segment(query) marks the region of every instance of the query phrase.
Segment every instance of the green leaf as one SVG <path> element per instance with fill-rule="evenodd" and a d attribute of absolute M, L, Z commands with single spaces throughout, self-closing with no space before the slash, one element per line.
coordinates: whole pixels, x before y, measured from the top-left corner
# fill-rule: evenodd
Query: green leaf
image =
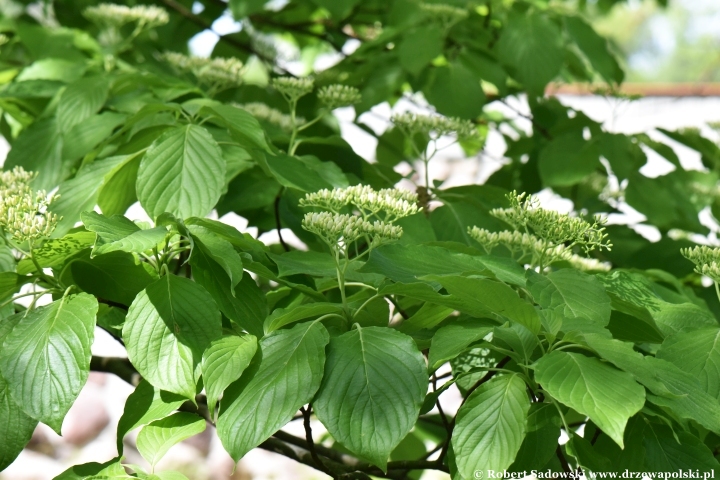
<path fill-rule="evenodd" d="M 40 307 L 24 315 L 3 342 L 0 357 L 0 369 L 13 399 L 30 416 L 48 425 L 59 433 L 63 419 L 85 383 L 89 372 L 91 355 L 90 349 L 94 335 L 95 318 L 98 308 L 97 300 L 92 295 L 82 294 L 66 296 L 46 306 Z"/>
<path fill-rule="evenodd" d="M 207 402 L 211 417 L 214 417 L 215 407 L 224 390 L 241 376 L 250 363 L 257 350 L 257 338 L 251 335 L 242 336 L 225 336 L 212 342 L 203 354 L 202 365 L 202 376 L 207 398 Z"/>
<path fill-rule="evenodd" d="M 544 184 L 555 187 L 575 185 L 584 179 L 598 168 L 601 167 L 597 142 L 593 140 L 589 141 L 585 140 L 580 132 L 574 131 L 555 137 L 542 149 L 538 162 L 538 169 Z"/>
<path fill-rule="evenodd" d="M 505 470 L 512 464 L 521 446 L 527 430 L 527 416 L 530 406 L 525 383 L 518 375 L 503 375 L 483 384 L 470 395 L 457 413 L 457 423 L 452 435 L 452 446 L 458 470 L 463 478 L 477 478 L 474 472 L 482 472 L 485 478 L 489 478 L 488 472 L 496 472 Z"/>
<path fill-rule="evenodd" d="M 701 386 L 707 393 L 716 398 L 720 398 L 720 328 L 707 328 L 670 336 L 665 340 L 656 354 L 657 358 L 671 362 L 694 378 L 698 379 Z"/>
<path fill-rule="evenodd" d="M 100 479 L 105 480 L 109 479 L 114 480 L 118 478 L 129 478 L 121 464 L 119 458 L 114 458 L 102 464 L 95 462 L 87 463 L 70 467 L 52 480 L 77 480 Z"/>
<path fill-rule="evenodd" d="M 285 277 L 299 274 L 303 274 L 321 277 L 327 277 L 336 278 L 336 266 L 333 257 L 327 253 L 323 252 L 301 251 L 290 251 L 281 255 L 271 254 L 267 255 L 278 265 L 278 277 Z M 370 273 L 362 273 L 363 262 L 360 261 L 350 262 L 346 272 L 346 280 L 374 284 L 380 283 L 383 279 L 381 275 Z"/>
<path fill-rule="evenodd" d="M 65 90 L 60 98 L 57 114 L 58 122 L 62 131 L 67 132 L 74 126 L 80 123 L 99 111 L 104 104 L 107 98 L 109 86 L 106 76 L 96 76 L 83 78 L 69 85 Z"/>
<path fill-rule="evenodd" d="M 103 113 L 95 115 L 77 124 L 65 133 L 62 154 L 63 159 L 73 161 L 80 159 L 90 152 L 101 142 L 110 136 L 115 129 L 126 121 L 127 115 L 111 112 L 103 112 Z"/>
<path fill-rule="evenodd" d="M 341 314 L 343 310 L 341 305 L 321 302 L 319 303 L 313 303 L 285 308 L 279 308 L 272 312 L 264 321 L 264 329 L 266 333 L 272 332 L 292 323 L 321 315 L 332 314 Z"/>
<path fill-rule="evenodd" d="M 187 125 L 169 130 L 159 137 L 148 150 L 140 163 L 137 182 L 137 195 L 142 207 L 154 218 L 165 212 L 169 212 L 180 218 L 206 215 L 216 204 L 224 188 L 225 165 L 220 148 L 207 130 L 197 125 Z"/>
<path fill-rule="evenodd" d="M 530 363 L 530 360 L 534 351 L 538 345 L 538 337 L 521 324 L 514 323 L 508 326 L 498 327 L 494 327 L 493 343 L 498 343 L 498 340 L 511 348 L 514 353 L 513 357 L 519 363 L 526 364 Z"/>
<path fill-rule="evenodd" d="M 267 315 L 267 302 L 265 296 L 250 275 L 244 275 L 233 291 L 230 288 L 231 282 L 226 272 L 209 253 L 200 241 L 191 253 L 190 264 L 193 269 L 193 275 L 196 282 L 204 287 L 211 295 L 221 312 L 238 325 L 250 333 L 258 337 L 263 337 L 263 322 Z"/>
<path fill-rule="evenodd" d="M 480 311 L 484 310 L 488 313 L 494 314 L 500 318 L 505 318 L 520 323 L 536 335 L 540 330 L 541 324 L 537 313 L 530 303 L 520 298 L 512 288 L 500 282 L 481 278 L 453 276 L 429 276 L 424 278 L 436 281 L 446 289 L 450 295 L 459 299 L 466 305 L 470 305 Z M 467 313 L 472 314 L 469 310 Z"/>
<path fill-rule="evenodd" d="M 217 423 L 218 434 L 225 448 L 236 461 L 290 421 L 299 408 L 311 401 L 320 385 L 325 361 L 325 347 L 330 339 L 326 330 L 319 322 L 307 322 L 286 330 L 276 331 L 262 339 L 259 345 L 260 355 L 256 356 L 257 362 L 244 372 L 243 376 L 227 389 L 221 403 L 220 416 Z"/>
<path fill-rule="evenodd" d="M 111 243 L 119 241 L 128 236 L 141 230 L 139 226 L 127 218 L 121 215 L 106 216 L 93 211 L 86 211 L 81 214 L 81 218 L 86 229 L 96 233 L 102 243 Z"/>
<path fill-rule="evenodd" d="M 314 403 L 315 413 L 331 435 L 345 447 L 358 456 L 386 470 L 388 456 L 412 428 L 416 421 L 428 387 L 428 379 L 425 360 L 410 337 L 386 327 L 373 327 L 363 328 L 356 325 L 353 330 L 331 340 L 323 382 Z"/>
<path fill-rule="evenodd" d="M 145 426 L 138 435 L 137 440 L 137 447 L 139 452 L 153 467 L 158 463 L 171 447 L 180 442 L 204 431 L 206 427 L 206 421 L 201 417 L 192 413 L 182 412 L 178 412 L 170 416 L 153 422 Z"/>
<path fill-rule="evenodd" d="M 15 402 L 11 397 L 7 384 L 4 378 L 0 375 L 0 420 L 0 462 L 0 472 L 13 462 L 30 440 L 38 422 L 26 414 Z"/>
<path fill-rule="evenodd" d="M 453 322 L 440 328 L 433 337 L 428 357 L 429 370 L 432 372 L 438 368 L 444 363 L 454 358 L 472 344 L 481 340 L 493 331 L 494 322 L 482 319 L 466 319 Z"/>
<path fill-rule="evenodd" d="M 51 211 L 62 217 L 53 236 L 57 237 L 63 235 L 73 228 L 83 211 L 92 210 L 97 202 L 98 193 L 108 175 L 127 161 L 128 157 L 113 157 L 93 162 L 82 167 L 74 177 L 60 184 L 58 191 L 60 197 L 51 204 Z"/>
<path fill-rule="evenodd" d="M 202 107 L 199 112 L 200 115 L 210 115 L 213 120 L 228 129 L 233 137 L 244 147 L 251 149 L 257 149 L 269 151 L 269 147 L 265 138 L 264 132 L 258 121 L 253 116 L 243 109 L 228 105 L 218 105 L 206 106 Z"/>
<path fill-rule="evenodd" d="M 114 252 L 108 254 L 75 260 L 70 263 L 70 271 L 76 285 L 86 292 L 107 300 L 129 306 L 133 301 L 138 293 L 155 280 L 142 265 L 137 262 L 134 256 L 124 252 Z"/>
<path fill-rule="evenodd" d="M 562 403 L 587 416 L 622 448 L 623 444 L 623 434 L 627 420 L 641 409 L 645 402 L 645 390 L 637 384 L 630 374 L 616 369 L 595 359 L 574 353 L 555 351 L 540 358 L 535 367 L 535 378 L 549 394 Z"/>
<path fill-rule="evenodd" d="M 577 16 L 564 16 L 565 28 L 580 49 L 588 59 L 595 70 L 608 82 L 621 83 L 624 77 L 624 73 L 617 60 L 610 52 L 608 48 L 607 40 L 599 35 L 592 27 Z"/>
<path fill-rule="evenodd" d="M 528 289 L 538 304 L 544 308 L 553 310 L 566 319 L 580 318 L 595 322 L 599 325 L 605 326 L 609 323 L 611 311 L 611 303 L 602 283 L 592 276 L 574 269 L 561 269 L 542 276 L 531 270 L 527 270 L 528 284 Z"/>
<path fill-rule="evenodd" d="M 96 245 L 93 251 L 93 256 L 105 254 L 112 252 L 121 251 L 131 253 L 141 253 L 156 247 L 167 238 L 168 232 L 167 227 L 162 226 L 144 230 L 138 230 L 123 238 L 113 242 Z"/>
<path fill-rule="evenodd" d="M 95 235 L 90 232 L 77 232 L 68 234 L 58 239 L 52 239 L 45 241 L 40 249 L 34 250 L 34 258 L 42 268 L 55 268 L 61 265 L 69 258 L 92 245 L 95 240 Z M 17 272 L 22 276 L 37 270 L 31 259 L 25 258 L 18 263 Z"/>
<path fill-rule="evenodd" d="M 720 469 L 720 465 L 713 455 L 712 451 L 696 437 L 684 431 L 673 432 L 668 426 L 648 423 L 645 429 L 644 444 L 646 452 L 646 468 L 651 472 L 671 472 L 695 470 L 702 472 L 715 472 Z"/>
<path fill-rule="evenodd" d="M 194 399 L 200 374 L 200 364 L 203 353 L 213 340 L 221 336 L 220 313 L 210 295 L 199 285 L 188 279 L 169 274 L 149 285 L 137 296 L 130 307 L 123 330 L 123 338 L 127 347 L 129 358 L 140 374 L 156 387 Z"/>
<path fill-rule="evenodd" d="M 120 167 L 114 170 L 105 178 L 105 182 L 100 189 L 98 196 L 97 203 L 103 213 L 107 215 L 124 214 L 131 205 L 137 201 L 136 184 L 137 176 L 141 160 L 140 151 Z"/>
<path fill-rule="evenodd" d="M 512 69 L 513 76 L 523 83 L 531 93 L 538 95 L 542 93 L 546 85 L 557 76 L 563 63 L 564 53 L 562 47 L 562 41 L 559 29 L 553 22 L 544 16 L 534 13 L 529 14 L 512 16 L 504 28 L 496 46 L 498 57 L 501 61 Z"/>
<path fill-rule="evenodd" d="M 318 162 L 316 166 L 311 162 L 307 162 L 300 158 L 279 153 L 276 155 L 264 154 L 261 152 L 257 152 L 256 159 L 268 176 L 274 177 L 281 186 L 305 192 L 313 192 L 325 188 L 332 188 L 337 185 L 334 185 L 323 177 L 322 170 L 331 168 L 332 163 L 326 162 Z"/>
<path fill-rule="evenodd" d="M 460 62 L 454 62 L 445 66 L 434 69 L 432 79 L 424 91 L 429 101 L 437 108 L 438 112 L 448 116 L 474 119 L 482 113 L 486 98 L 480 84 L 480 80 Z"/>
<path fill-rule="evenodd" d="M 231 243 L 217 235 L 205 227 L 192 225 L 188 227 L 194 243 L 193 249 L 198 248 L 203 249 L 203 254 L 208 260 L 212 259 L 225 273 L 229 279 L 229 288 L 232 293 L 243 277 L 243 263 L 242 259 L 233 247 Z"/>
<path fill-rule="evenodd" d="M 155 388 L 147 380 L 142 380 L 130 395 L 126 401 L 123 413 L 118 423 L 117 432 L 117 443 L 118 453 L 122 455 L 123 449 L 123 439 L 128 432 L 140 426 L 145 425 L 155 420 L 160 419 L 165 417 L 174 411 L 186 401 L 185 397 Z"/>
<path fill-rule="evenodd" d="M 398 54 L 400 65 L 411 74 L 416 75 L 435 58 L 442 53 L 442 47 L 444 40 L 443 30 L 435 26 L 429 26 L 416 29 L 404 35 L 398 46 Z"/>
<path fill-rule="evenodd" d="M 654 403 L 671 409 L 674 413 L 682 418 L 692 418 L 709 430 L 720 434 L 720 402 L 703 390 L 698 381 L 671 363 L 651 356 L 645 356 L 633 350 L 632 344 L 608 338 L 595 334 L 585 334 L 584 338 L 590 347 L 616 366 L 632 374 L 636 379 L 650 390 L 654 395 L 649 395 L 647 399 Z"/>
<path fill-rule="evenodd" d="M 37 121 L 22 131 L 13 144 L 4 164 L 4 169 L 9 170 L 17 166 L 21 166 L 28 171 L 37 172 L 37 176 L 33 182 L 33 186 L 39 189 L 50 190 L 57 186 L 68 173 L 62 161 L 62 152 L 63 140 L 57 123 L 54 118 L 45 118 Z"/>
<path fill-rule="evenodd" d="M 439 275 L 448 274 L 472 273 L 487 274 L 497 272 L 498 278 L 516 283 L 518 270 L 522 272 L 522 267 L 514 263 L 517 268 L 507 271 L 491 259 L 486 264 L 484 256 L 473 256 L 466 254 L 452 251 L 442 247 L 425 245 L 405 245 L 391 244 L 372 249 L 368 260 L 359 271 L 363 273 L 375 273 L 380 274 L 396 282 L 405 283 L 411 283 L 421 281 L 418 277 L 435 274 Z"/>

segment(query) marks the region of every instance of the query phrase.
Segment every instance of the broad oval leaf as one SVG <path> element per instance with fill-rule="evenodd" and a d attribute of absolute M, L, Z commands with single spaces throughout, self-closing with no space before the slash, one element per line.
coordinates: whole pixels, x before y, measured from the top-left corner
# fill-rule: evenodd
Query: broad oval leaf
<path fill-rule="evenodd" d="M 707 393 L 716 398 L 720 398 L 720 328 L 707 328 L 670 336 L 664 341 L 657 353 L 656 357 L 671 362 L 694 378 L 698 379 L 702 387 Z"/>
<path fill-rule="evenodd" d="M 5 339 L 0 350 L 0 369 L 13 399 L 28 415 L 48 425 L 59 433 L 63 418 L 77 397 L 86 381 L 89 372 L 96 314 L 98 309 L 97 299 L 88 294 L 83 294 L 66 296 L 46 306 L 40 307 L 25 314 L 21 312 L 22 317 Z"/>
<path fill-rule="evenodd" d="M 117 430 L 117 443 L 118 453 L 122 455 L 123 449 L 123 439 L 126 434 L 135 428 L 165 417 L 174 411 L 186 401 L 185 397 L 158 389 L 153 386 L 145 380 L 142 380 L 126 401 L 123 413 L 118 423 Z"/>
<path fill-rule="evenodd" d="M 10 396 L 7 383 L 1 375 L 0 378 L 0 472 L 12 463 L 30 440 L 38 422 L 26 414 L 14 401 Z"/>
<path fill-rule="evenodd" d="M 123 338 L 127 346 L 128 357 L 141 375 L 156 387 L 194 399 L 197 382 L 200 376 L 201 356 L 211 341 L 221 336 L 221 325 L 220 314 L 215 303 L 205 289 L 191 280 L 169 274 L 149 285 L 137 295 L 128 312 L 123 330 Z"/>
<path fill-rule="evenodd" d="M 547 309 L 553 310 L 567 319 L 580 318 L 592 321 L 604 326 L 610 322 L 611 303 L 602 283 L 594 277 L 574 269 L 562 269 L 550 273 L 546 276 L 538 274 L 531 270 L 527 271 L 528 281 L 528 288 L 538 304 Z"/>
<path fill-rule="evenodd" d="M 493 330 L 495 323 L 485 319 L 466 319 L 453 322 L 438 329 L 432 339 L 428 359 L 430 371 L 434 371 L 444 363 L 454 358 L 473 343 L 481 340 Z"/>
<path fill-rule="evenodd" d="M 156 140 L 146 153 L 140 164 L 137 181 L 137 195 L 141 204 L 148 214 L 154 218 L 165 212 L 169 212 L 181 218 L 206 215 L 216 204 L 221 195 L 225 176 L 225 164 L 220 147 L 207 130 L 197 125 L 187 125 L 169 130 Z"/>
<path fill-rule="evenodd" d="M 527 416 L 530 406 L 525 383 L 519 376 L 514 374 L 497 377 L 477 388 L 468 398 L 458 412 L 457 423 L 452 435 L 452 447 L 458 469 L 463 478 L 478 478 L 474 473 L 480 471 L 488 478 L 488 471 L 494 472 L 503 471 L 512 464 L 521 446 L 527 430 Z"/>
<path fill-rule="evenodd" d="M 62 94 L 58 106 L 57 117 L 62 131 L 67 132 L 74 126 L 98 112 L 107 98 L 109 87 L 107 77 L 103 76 L 95 76 L 81 79 L 69 85 Z"/>
<path fill-rule="evenodd" d="M 212 342 L 203 354 L 202 365 L 202 375 L 207 397 L 207 402 L 211 417 L 213 417 L 216 404 L 223 392 L 230 384 L 238 379 L 249 365 L 257 350 L 257 338 L 252 335 L 236 336 L 225 336 Z"/>
<path fill-rule="evenodd" d="M 256 355 L 257 362 L 249 368 L 240 379 L 227 389 L 221 403 L 220 415 L 217 424 L 218 434 L 225 448 L 236 461 L 257 446 L 290 421 L 299 408 L 311 401 L 320 385 L 325 361 L 325 348 L 330 338 L 324 326 L 318 322 L 307 322 L 286 330 L 276 331 L 262 339 L 259 345 L 260 355 Z"/>
<path fill-rule="evenodd" d="M 616 369 L 595 359 L 580 354 L 555 351 L 539 359 L 535 367 L 535 379 L 549 394 L 562 403 L 587 416 L 622 448 L 624 430 L 628 419 L 640 410 L 645 402 L 645 390 L 633 378 L 630 374 Z"/>
<path fill-rule="evenodd" d="M 428 377 L 426 363 L 411 337 L 386 327 L 374 327 L 362 328 L 356 325 L 355 329 L 331 340 L 322 386 L 314 403 L 315 413 L 334 438 L 355 454 L 385 469 L 389 455 L 415 424 L 428 387 Z"/>
<path fill-rule="evenodd" d="M 170 416 L 153 422 L 144 427 L 138 435 L 137 442 L 137 448 L 141 455 L 153 466 L 157 464 L 172 446 L 205 430 L 206 426 L 205 420 L 197 415 L 185 412 L 178 412 Z"/>

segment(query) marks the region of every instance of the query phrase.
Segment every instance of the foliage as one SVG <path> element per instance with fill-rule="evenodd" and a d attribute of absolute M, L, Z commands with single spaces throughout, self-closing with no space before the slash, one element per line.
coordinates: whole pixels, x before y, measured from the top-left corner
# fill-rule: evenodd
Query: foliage
<path fill-rule="evenodd" d="M 584 20 L 584 2 L 516 1 L 427 3 L 405 0 L 178 1 L 121 6 L 60 0 L 41 9 L 1 2 L 0 132 L 11 145 L 0 185 L 0 470 L 12 463 L 40 421 L 58 431 L 91 371 L 114 373 L 135 386 L 118 426 L 118 458 L 74 467 L 56 478 L 184 478 L 181 473 L 153 470 L 170 447 L 213 424 L 228 453 L 237 460 L 256 447 L 284 455 L 336 478 L 415 478 L 416 470 L 439 469 L 458 479 L 476 478 L 486 470 L 625 471 L 716 470 L 720 443 L 719 302 L 709 285 L 720 280 L 717 249 L 692 244 L 709 230 L 697 217 L 701 211 L 719 212 L 720 148 L 694 130 L 661 132 L 701 154 L 704 171 L 685 171 L 670 147 L 644 134 L 618 135 L 543 93 L 549 81 L 604 82 L 610 95 L 624 77 L 611 48 Z M 428 165 L 447 144 L 458 144 L 469 157 L 481 155 L 490 131 L 505 138 L 507 162 L 482 185 L 446 188 L 429 176 Z M 377 163 L 363 162 L 340 136 L 332 109 L 352 106 L 358 116 L 379 103 L 428 101 L 429 113 L 398 113 L 381 136 L 356 117 L 355 124 L 378 139 Z M 190 56 L 183 46 L 228 8 L 244 28 L 221 37 L 209 59 Z M 662 238 L 654 244 L 626 226 L 605 224 L 606 217 L 629 205 L 644 215 Z M 276 230 L 281 243 L 269 246 L 208 215 L 238 213 L 261 232 Z M 528 99 L 532 129 L 526 132 L 491 106 L 522 95 Z M 129 359 L 91 356 L 96 325 L 123 343 Z M 544 209 L 532 194 L 549 187 L 575 205 L 570 215 Z M 674 171 L 651 179 L 639 173 L 651 149 L 675 165 Z M 137 447 L 148 466 L 123 464 L 124 438 L 138 428 Z M 313 76 L 290 76 L 284 52 L 294 47 Z M 334 51 L 337 64 L 314 72 L 312 58 Z M 450 386 L 463 395 L 457 414 L 444 407 Z M 401 161 L 414 167 L 405 179 L 416 191 L 398 188 Z M 138 201 L 151 221 L 128 219 L 128 208 Z M 303 421 L 305 439 L 281 430 L 290 421 Z M 292 249 L 282 236 L 289 228 L 308 248 Z M 328 436 L 313 438 L 312 418 L 324 424 Z"/>

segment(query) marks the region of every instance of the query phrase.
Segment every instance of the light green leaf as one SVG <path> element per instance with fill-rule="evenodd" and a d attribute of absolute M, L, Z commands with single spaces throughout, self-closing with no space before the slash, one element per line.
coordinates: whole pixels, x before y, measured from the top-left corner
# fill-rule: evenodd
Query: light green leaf
<path fill-rule="evenodd" d="M 63 264 L 67 259 L 81 251 L 91 246 L 95 240 L 95 235 L 90 232 L 77 232 L 64 235 L 61 239 L 52 239 L 45 241 L 40 249 L 34 250 L 34 258 L 42 268 L 55 268 Z M 36 271 L 36 267 L 30 258 L 25 258 L 18 263 L 17 271 L 19 275 L 24 275 Z"/>
<path fill-rule="evenodd" d="M 221 325 L 220 314 L 212 298 L 200 285 L 188 279 L 169 274 L 149 285 L 137 296 L 130 307 L 123 330 L 123 338 L 127 347 L 129 358 L 140 374 L 156 387 L 194 399 L 200 374 L 200 364 L 203 353 L 213 340 L 221 336 Z"/>
<path fill-rule="evenodd" d="M 437 369 L 444 363 L 454 358 L 458 355 L 473 343 L 481 340 L 493 331 L 494 322 L 484 319 L 466 319 L 456 321 L 440 328 L 433 337 L 428 357 L 429 368 L 431 372 Z"/>
<path fill-rule="evenodd" d="M 457 423 L 452 435 L 452 446 L 459 473 L 465 478 L 477 478 L 474 472 L 479 471 L 488 479 L 488 471 L 494 472 L 503 471 L 512 464 L 521 446 L 527 430 L 527 416 L 530 406 L 525 383 L 518 375 L 504 375 L 495 378 L 476 389 L 468 398 L 458 412 Z"/>
<path fill-rule="evenodd" d="M 59 433 L 63 418 L 80 392 L 88 377 L 91 355 L 90 349 L 94 336 L 95 317 L 98 309 L 97 299 L 90 295 L 83 293 L 77 295 L 66 296 L 46 306 L 40 307 L 24 315 L 5 339 L 0 350 L 0 369 L 8 384 L 8 389 L 14 401 L 30 416 L 48 425 Z"/>
<path fill-rule="evenodd" d="M 225 336 L 212 342 L 203 354 L 202 365 L 202 372 L 203 382 L 207 397 L 207 402 L 211 417 L 214 417 L 215 407 L 224 390 L 241 376 L 250 363 L 257 350 L 257 338 L 251 334 L 242 336 Z"/>
<path fill-rule="evenodd" d="M 444 66 L 432 69 L 432 78 L 424 92 L 429 102 L 441 113 L 448 116 L 473 119 L 480 115 L 486 102 L 486 97 L 480 83 L 480 79 L 476 76 L 462 63 L 457 60 Z"/>
<path fill-rule="evenodd" d="M 81 213 L 81 218 L 86 229 L 96 233 L 99 239 L 104 243 L 112 243 L 120 240 L 141 230 L 139 226 L 127 218 L 121 215 L 106 216 L 93 211 L 89 211 Z"/>
<path fill-rule="evenodd" d="M 286 330 L 276 331 L 262 339 L 259 345 L 261 355 L 257 357 L 260 362 L 251 366 L 240 379 L 227 389 L 221 403 L 220 416 L 217 423 L 218 434 L 225 448 L 236 461 L 258 445 L 291 420 L 293 416 L 301 406 L 311 401 L 320 385 L 325 361 L 325 349 L 330 337 L 320 322 L 307 322 Z"/>
<path fill-rule="evenodd" d="M 37 121 L 22 131 L 18 137 L 13 143 L 3 166 L 7 171 L 19 165 L 28 171 L 37 172 L 38 175 L 33 182 L 33 186 L 39 189 L 51 190 L 63 180 L 68 172 L 62 161 L 62 152 L 63 140 L 57 123 L 54 118 L 45 118 Z"/>
<path fill-rule="evenodd" d="M 595 277 L 573 269 L 561 269 L 550 273 L 546 276 L 538 274 L 531 270 L 527 272 L 529 290 L 538 304 L 544 308 L 553 310 L 566 319 L 579 318 L 595 322 L 602 326 L 607 325 L 610 319 L 611 309 L 610 299 L 605 292 L 604 286 Z"/>
<path fill-rule="evenodd" d="M 600 166 L 598 146 L 596 140 L 586 141 L 579 131 L 566 133 L 556 137 L 542 149 L 538 162 L 539 173 L 544 183 L 551 186 L 571 186 L 583 180 Z"/>
<path fill-rule="evenodd" d="M 578 354 L 559 351 L 555 351 L 540 358 L 535 367 L 535 379 L 549 394 L 562 403 L 587 416 L 622 448 L 624 430 L 628 419 L 640 410 L 645 402 L 645 390 L 637 384 L 630 374 L 616 369 L 595 359 Z"/>
<path fill-rule="evenodd" d="M 321 302 L 319 303 L 313 303 L 295 306 L 287 308 L 279 308 L 266 318 L 264 324 L 264 329 L 266 333 L 272 332 L 292 323 L 302 320 L 317 316 L 329 314 L 341 314 L 343 310 L 341 305 Z"/>
<path fill-rule="evenodd" d="M 618 367 L 630 373 L 654 395 L 648 395 L 648 400 L 654 403 L 668 408 L 682 418 L 690 418 L 712 431 L 720 434 L 720 403 L 716 398 L 711 396 L 704 391 L 696 378 L 690 376 L 670 362 L 650 356 L 643 355 L 633 350 L 632 344 L 594 334 L 585 334 L 584 338 L 590 347 L 603 357 Z"/>
<path fill-rule="evenodd" d="M 712 451 L 696 437 L 684 431 L 673 432 L 668 426 L 648 423 L 645 429 L 644 443 L 646 454 L 645 468 L 650 472 L 671 472 L 695 470 L 702 472 L 717 472 L 720 468 L 720 464 L 713 455 Z"/>
<path fill-rule="evenodd" d="M 100 114 L 94 115 L 79 123 L 64 134 L 65 141 L 63 145 L 62 156 L 64 160 L 74 161 L 83 157 L 94 149 L 101 142 L 110 136 L 115 129 L 122 124 L 127 119 L 127 115 L 111 112 L 104 112 Z"/>
<path fill-rule="evenodd" d="M 73 466 L 68 469 L 52 480 L 87 480 L 91 479 L 114 480 L 120 478 L 130 478 L 125 471 L 121 464 L 119 458 L 114 458 L 102 464 L 96 462 L 92 462 Z"/>
<path fill-rule="evenodd" d="M 204 431 L 206 427 L 206 423 L 204 419 L 197 415 L 185 412 L 178 412 L 170 416 L 153 422 L 145 426 L 138 435 L 137 440 L 137 448 L 141 455 L 154 467 L 162 458 L 172 446 L 184 440 Z"/>
<path fill-rule="evenodd" d="M 416 75 L 435 58 L 442 53 L 442 46 L 444 42 L 443 30 L 435 26 L 423 26 L 404 35 L 398 46 L 398 53 L 399 61 L 403 68 L 410 73 Z"/>
<path fill-rule="evenodd" d="M 181 218 L 206 215 L 216 204 L 224 188 L 225 166 L 220 147 L 205 128 L 195 125 L 187 125 L 169 130 L 156 140 L 146 153 L 139 167 L 137 183 L 137 195 L 142 207 L 154 218 L 165 212 L 169 212 Z"/>
<path fill-rule="evenodd" d="M 119 240 L 109 243 L 105 243 L 100 245 L 96 245 L 93 251 L 93 256 L 118 251 L 122 251 L 130 253 L 139 253 L 144 252 L 158 246 L 168 235 L 167 227 L 161 226 L 145 230 L 139 230 Z"/>
<path fill-rule="evenodd" d="M 367 460 L 385 470 L 388 456 L 412 428 L 416 421 L 427 390 L 428 378 L 425 361 L 411 337 L 386 327 L 374 327 L 362 328 L 356 325 L 353 330 L 331 340 L 323 382 L 314 403 L 315 413 L 333 438 L 359 457 Z"/>
<path fill-rule="evenodd" d="M 118 423 L 117 432 L 117 447 L 120 455 L 123 451 L 123 439 L 127 433 L 140 426 L 165 417 L 174 411 L 186 401 L 185 397 L 155 388 L 145 380 L 143 379 L 126 401 L 123 413 Z"/>
<path fill-rule="evenodd" d="M 698 380 L 702 388 L 713 397 L 720 399 L 720 328 L 705 328 L 668 337 L 663 343 L 657 353 L 655 357 L 668 361 Z"/>
<path fill-rule="evenodd" d="M 99 76 L 83 78 L 69 85 L 65 90 L 60 98 L 58 106 L 57 116 L 60 127 L 63 132 L 67 132 L 74 126 L 80 123 L 99 111 L 104 104 L 107 98 L 109 87 L 107 77 L 101 75 Z"/>
<path fill-rule="evenodd" d="M 74 177 L 60 184 L 58 191 L 60 197 L 51 204 L 51 211 L 62 217 L 53 235 L 55 237 L 62 236 L 75 226 L 83 211 L 92 210 L 97 202 L 98 193 L 108 175 L 127 161 L 127 157 L 113 157 L 93 162 L 82 167 Z"/>
<path fill-rule="evenodd" d="M 234 249 L 232 244 L 207 228 L 200 226 L 192 225 L 188 227 L 194 242 L 193 249 L 198 248 L 202 249 L 205 257 L 215 262 L 226 274 L 230 282 L 229 288 L 232 293 L 243 277 L 244 272 L 242 259 Z"/>
<path fill-rule="evenodd" d="M 262 128 L 257 120 L 245 110 L 229 105 L 219 105 L 206 106 L 202 107 L 199 112 L 200 115 L 208 115 L 215 122 L 229 129 L 232 135 L 243 146 L 250 149 L 258 149 L 270 151 Z"/>
<path fill-rule="evenodd" d="M 562 39 L 558 28 L 550 19 L 529 9 L 527 14 L 512 16 L 505 26 L 496 46 L 499 60 L 513 69 L 513 76 L 520 80 L 533 94 L 541 94 L 547 84 L 557 76 L 563 63 Z"/>
<path fill-rule="evenodd" d="M 26 414 L 15 402 L 10 396 L 7 383 L 1 375 L 0 378 L 0 472 L 12 463 L 30 440 L 38 422 Z"/>

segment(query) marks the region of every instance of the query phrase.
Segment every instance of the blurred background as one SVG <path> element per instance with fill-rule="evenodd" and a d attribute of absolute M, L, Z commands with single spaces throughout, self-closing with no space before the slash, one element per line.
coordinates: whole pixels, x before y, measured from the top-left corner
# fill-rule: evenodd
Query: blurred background
<path fill-rule="evenodd" d="M 562 102 L 583 111 L 612 132 L 634 133 L 659 128 L 696 127 L 707 137 L 718 141 L 717 123 L 720 119 L 720 0 L 669 0 L 666 7 L 657 6 L 659 2 L 634 0 L 606 9 L 602 0 L 587 0 L 590 18 L 600 33 L 608 37 L 623 60 L 626 73 L 625 91 L 643 98 L 615 98 L 593 95 L 570 84 L 552 87 Z M 0 474 L 2 480 L 48 480 L 74 464 L 92 461 L 105 461 L 115 456 L 115 427 L 132 387 L 112 376 L 94 373 L 66 419 L 62 438 L 43 425 L 39 426 L 29 446 L 7 470 Z M 323 474 L 267 452 L 256 450 L 247 455 L 236 467 L 220 445 L 212 429 L 173 448 L 161 465 L 180 470 L 192 479 L 302 479 L 327 478 Z M 466 158 L 459 147 L 444 150 L 442 160 L 433 161 L 431 176 L 449 186 L 482 182 L 504 162 L 505 145 L 501 133 L 490 132 L 486 149 L 474 158 Z M 322 51 L 297 51 L 280 39 L 275 44 L 286 59 L 284 67 L 296 74 L 304 74 L 323 69 L 338 61 L 337 57 Z M 353 124 L 354 112 L 351 108 L 336 111 L 344 137 L 363 158 L 374 161 L 377 140 Z M 388 128 L 390 114 L 405 110 L 422 110 L 422 98 L 412 98 L 393 105 L 382 104 L 363 114 L 359 120 L 379 134 Z M 213 29 L 198 34 L 189 43 L 191 53 L 207 57 L 212 51 L 219 35 L 240 30 L 241 26 L 228 13 L 213 24 Z M 530 129 L 530 122 L 524 118 L 529 111 L 523 97 L 507 104 L 491 104 L 487 108 L 515 118 L 519 128 Z M 651 240 L 657 232 L 642 223 L 645 217 L 629 208 L 610 220 L 615 223 L 627 223 Z M 124 356 L 124 349 L 105 333 L 98 329 L 92 353 L 105 356 Z M 672 170 L 674 166 L 648 150 L 648 163 L 642 170 L 646 176 L 657 176 Z M 664 137 L 675 149 L 684 167 L 702 169 L 698 154 Z M 25 7 L 10 0 L 0 0 L 0 15 L 12 16 Z M 546 191 L 541 196 L 545 204 L 561 210 L 571 208 Z M 130 435 L 125 454 L 129 463 L 142 463 Z M 234 213 L 220 219 L 246 232 L 246 222 Z M 450 388 L 443 397 L 450 410 L 457 408 L 456 393 Z M 302 426 L 297 421 L 285 428 L 292 433 L 303 436 Z M 139 220 L 145 213 L 135 206 L 127 215 Z M 276 235 L 269 232 L 260 238 L 269 243 L 277 241 Z M 0 143 L 0 164 L 7 153 L 7 143 Z M 322 438 L 322 426 L 318 424 L 313 426 L 317 438 Z M 358 47 L 349 42 L 345 45 L 346 53 Z M 282 233 L 286 240 L 294 237 L 288 229 Z M 434 472 L 422 478 L 444 478 Z M 202 10 L 202 4 L 195 3 L 193 11 Z"/>

